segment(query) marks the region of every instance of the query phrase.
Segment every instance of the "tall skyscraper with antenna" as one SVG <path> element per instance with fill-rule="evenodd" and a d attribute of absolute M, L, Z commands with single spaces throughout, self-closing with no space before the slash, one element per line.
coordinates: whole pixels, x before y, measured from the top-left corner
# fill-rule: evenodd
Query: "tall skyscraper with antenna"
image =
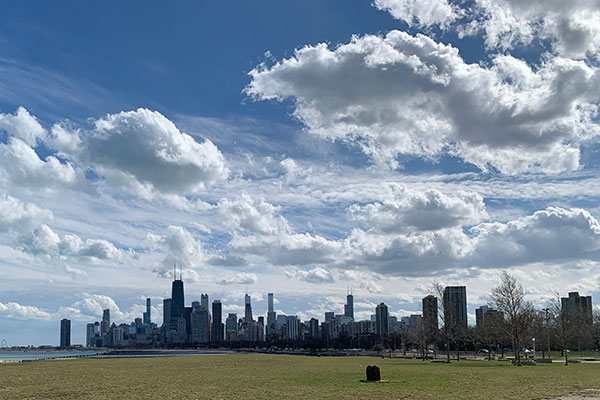
<path fill-rule="evenodd" d="M 248 323 L 253 321 L 252 309 L 251 304 L 251 297 L 246 292 L 245 297 L 245 313 L 244 322 Z"/>
<path fill-rule="evenodd" d="M 353 296 L 350 289 L 348 289 L 347 294 L 347 302 L 345 306 L 344 307 L 344 315 L 348 317 L 354 318 Z"/>

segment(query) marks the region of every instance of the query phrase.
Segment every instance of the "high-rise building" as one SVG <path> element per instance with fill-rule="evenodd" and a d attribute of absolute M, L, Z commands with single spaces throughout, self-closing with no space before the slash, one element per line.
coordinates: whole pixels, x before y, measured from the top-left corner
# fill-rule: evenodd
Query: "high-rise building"
<path fill-rule="evenodd" d="M 286 335 L 288 339 L 298 339 L 299 337 L 299 321 L 297 317 L 298 316 L 287 316 L 286 321 Z"/>
<path fill-rule="evenodd" d="M 205 310 L 200 307 L 198 307 L 192 311 L 191 316 L 191 341 L 194 343 L 206 343 L 210 342 L 210 319 L 208 311 Z"/>
<path fill-rule="evenodd" d="M 320 337 L 319 332 L 319 320 L 314 318 L 311 318 L 310 322 L 309 320 L 309 329 L 311 337 L 315 338 L 319 338 Z"/>
<path fill-rule="evenodd" d="M 205 310 L 205 311 L 210 312 L 209 307 L 209 298 L 208 294 L 202 294 L 201 297 L 200 307 Z"/>
<path fill-rule="evenodd" d="M 170 298 L 165 298 L 167 299 L 163 299 L 163 326 L 168 329 L 170 329 L 171 325 L 171 317 L 172 299 Z"/>
<path fill-rule="evenodd" d="M 61 348 L 70 347 L 71 343 L 71 321 L 68 319 L 62 319 L 60 323 L 60 346 Z"/>
<path fill-rule="evenodd" d="M 592 323 L 593 318 L 592 309 L 592 296 L 580 296 L 578 292 L 569 292 L 567 297 L 561 298 L 561 305 L 562 311 L 566 313 L 569 317 L 577 317 L 581 318 L 582 322 L 588 323 Z"/>
<path fill-rule="evenodd" d="M 100 327 L 100 334 L 103 339 L 103 341 L 109 331 L 110 327 L 110 309 L 106 309 L 104 310 L 103 311 L 103 315 Z"/>
<path fill-rule="evenodd" d="M 325 312 L 325 322 L 327 322 L 332 321 L 335 317 L 335 313 L 333 312 Z"/>
<path fill-rule="evenodd" d="M 435 335 L 437 331 L 438 327 L 438 298 L 432 295 L 428 295 L 422 299 L 422 304 L 423 322 L 428 336 L 428 340 L 431 340 Z"/>
<path fill-rule="evenodd" d="M 388 308 L 382 301 L 376 308 L 376 335 L 381 338 L 387 337 L 388 333 Z"/>
<path fill-rule="evenodd" d="M 237 313 L 229 313 L 227 318 L 226 321 L 226 331 L 229 335 L 229 332 L 236 332 L 238 331 L 237 318 Z"/>
<path fill-rule="evenodd" d="M 252 309 L 251 304 L 251 296 L 246 293 L 245 296 L 245 311 L 244 322 L 248 323 L 253 321 Z"/>
<path fill-rule="evenodd" d="M 443 295 L 444 309 L 448 320 L 443 323 L 447 323 L 451 326 L 456 327 L 467 327 L 467 303 L 466 286 L 448 286 L 444 290 Z"/>
<path fill-rule="evenodd" d="M 213 319 L 212 323 L 211 340 L 214 343 L 219 343 L 223 342 L 224 335 L 223 334 L 222 311 L 222 305 L 220 300 L 214 300 L 212 304 L 212 315 Z"/>
<path fill-rule="evenodd" d="M 268 293 L 268 303 L 267 322 L 266 331 L 267 339 L 270 340 L 273 335 L 276 328 L 276 322 L 277 316 L 274 310 L 274 304 L 273 293 Z"/>
<path fill-rule="evenodd" d="M 171 309 L 171 318 L 184 317 L 184 310 L 185 306 L 184 297 L 184 287 L 182 279 L 175 279 L 172 283 L 172 295 L 171 300 L 172 298 Z"/>
<path fill-rule="evenodd" d="M 476 326 L 478 327 L 482 327 L 484 323 L 485 315 L 490 309 L 487 305 L 483 305 L 475 309 L 476 321 Z"/>
<path fill-rule="evenodd" d="M 143 324 L 146 325 L 151 325 L 151 300 L 152 299 L 148 298 L 146 300 L 146 311 L 147 312 L 143 313 Z"/>
<path fill-rule="evenodd" d="M 344 307 L 344 315 L 351 318 L 354 318 L 353 296 L 350 292 L 347 296 L 347 302 L 345 306 Z"/>
<path fill-rule="evenodd" d="M 98 325 L 97 322 L 95 323 L 88 323 L 86 326 L 86 346 L 89 347 L 95 347 L 96 345 L 96 341 L 95 339 L 98 334 L 97 329 Z"/>
<path fill-rule="evenodd" d="M 201 309 L 200 308 L 200 304 L 202 304 L 198 301 L 192 301 L 192 309 L 193 311 Z"/>

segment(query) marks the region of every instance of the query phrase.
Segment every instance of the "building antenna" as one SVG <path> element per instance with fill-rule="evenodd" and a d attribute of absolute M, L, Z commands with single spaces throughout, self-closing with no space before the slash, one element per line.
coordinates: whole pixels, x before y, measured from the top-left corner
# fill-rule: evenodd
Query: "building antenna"
<path fill-rule="evenodd" d="M 176 280 L 176 263 L 174 258 L 173 271 L 173 280 Z"/>

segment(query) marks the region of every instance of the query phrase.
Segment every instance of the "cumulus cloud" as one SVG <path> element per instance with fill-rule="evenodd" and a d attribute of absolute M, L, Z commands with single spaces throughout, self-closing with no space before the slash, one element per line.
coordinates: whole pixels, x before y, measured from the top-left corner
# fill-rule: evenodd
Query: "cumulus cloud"
<path fill-rule="evenodd" d="M 0 316 L 8 318 L 22 319 L 26 320 L 35 319 L 48 320 L 51 318 L 51 314 L 35 306 L 25 306 L 15 302 L 1 303 L 0 301 Z"/>
<path fill-rule="evenodd" d="M 427 190 L 423 192 L 412 191 L 401 185 L 389 184 L 389 198 L 382 201 L 369 204 L 363 206 L 354 205 L 349 208 L 353 217 L 365 223 L 369 226 L 387 233 L 400 232 L 415 230 L 436 230 L 449 227 L 467 225 L 478 223 L 487 216 L 483 199 L 478 193 L 458 191 L 450 195 L 446 195 L 434 189 Z"/>
<path fill-rule="evenodd" d="M 576 170 L 579 166 L 579 143 L 598 135 L 598 127 L 595 121 L 598 109 L 600 78 L 597 69 L 584 63 L 558 57 L 547 59 L 535 70 L 522 61 L 508 55 L 493 57 L 490 66 L 465 63 L 454 46 L 437 43 L 425 35 L 412 36 L 404 32 L 392 31 L 384 36 L 367 35 L 353 37 L 349 43 L 330 48 L 324 43 L 296 50 L 294 56 L 269 66 L 263 63 L 249 73 L 252 80 L 244 91 L 255 100 L 294 100 L 294 116 L 307 126 L 309 132 L 323 138 L 346 141 L 357 145 L 375 161 L 397 166 L 396 157 L 400 154 L 415 155 L 430 159 L 446 154 L 454 155 L 485 170 L 492 167 L 509 174 L 531 171 L 554 173 Z"/>
<path fill-rule="evenodd" d="M 320 267 L 314 267 L 308 270 L 300 269 L 295 269 L 287 271 L 286 272 L 287 277 L 301 280 L 310 283 L 318 284 L 331 283 L 335 282 L 334 274 L 330 270 Z"/>
<path fill-rule="evenodd" d="M 269 203 L 264 198 L 253 198 L 247 193 L 243 193 L 235 199 L 221 199 L 218 205 L 219 212 L 227 218 L 228 226 L 234 230 L 242 230 L 259 234 L 273 234 L 288 230 L 287 222 L 281 217 L 275 215 L 279 210 L 279 208 Z"/>
<path fill-rule="evenodd" d="M 44 137 L 46 133 L 44 128 L 39 123 L 36 118 L 29 114 L 29 112 L 23 107 L 19 107 L 15 114 L 4 114 L 0 113 L 0 131 L 6 131 L 8 135 L 19 139 L 31 147 L 36 147 L 38 140 Z"/>
<path fill-rule="evenodd" d="M 161 268 L 156 272 L 169 272 L 175 263 L 179 267 L 194 268 L 200 266 L 207 258 L 202 243 L 195 238 L 188 230 L 182 226 L 168 226 L 166 235 L 158 235 L 150 233 L 147 236 L 147 241 L 149 242 L 151 249 L 162 251 L 165 255 Z"/>
<path fill-rule="evenodd" d="M 486 45 L 490 48 L 499 48 L 506 49 L 528 45 L 535 41 L 549 40 L 553 47 L 554 52 L 562 56 L 574 58 L 583 58 L 587 56 L 596 57 L 600 48 L 600 8 L 597 0 L 572 0 L 568 1 L 548 0 L 543 2 L 512 0 L 476 0 L 475 5 L 474 25 L 476 33 L 480 28 L 485 32 Z"/>
<path fill-rule="evenodd" d="M 226 275 L 221 279 L 216 282 L 221 285 L 238 284 L 253 284 L 257 282 L 258 278 L 256 274 L 252 273 L 239 273 L 235 274 L 230 274 Z"/>
<path fill-rule="evenodd" d="M 435 25 L 445 28 L 459 17 L 461 12 L 456 6 L 449 4 L 447 0 L 375 0 L 373 4 L 378 9 L 389 12 L 394 18 L 406 22 L 409 26 L 428 27 Z"/>
<path fill-rule="evenodd" d="M 0 231 L 3 232 L 15 231 L 13 232 L 23 233 L 31 231 L 40 226 L 43 222 L 52 220 L 53 216 L 49 210 L 41 208 L 33 203 L 24 203 L 17 199 L 4 193 L 0 193 Z"/>

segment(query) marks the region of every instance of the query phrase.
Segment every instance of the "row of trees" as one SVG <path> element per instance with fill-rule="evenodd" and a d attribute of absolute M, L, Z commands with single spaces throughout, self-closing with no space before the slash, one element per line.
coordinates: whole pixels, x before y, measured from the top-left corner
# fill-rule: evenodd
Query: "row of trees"
<path fill-rule="evenodd" d="M 490 292 L 490 307 L 499 312 L 487 315 L 482 326 L 467 328 L 457 326 L 451 314 L 453 308 L 443 301 L 444 287 L 438 283 L 433 283 L 433 291 L 438 300 L 440 326 L 435 336 L 431 334 L 437 330 L 427 326 L 426 320 L 419 329 L 403 337 L 421 350 L 425 358 L 428 345 L 438 343 L 443 347 L 446 354 L 447 362 L 450 362 L 452 348 L 456 350 L 459 357 L 459 349 L 486 349 L 491 358 L 491 352 L 497 349 L 504 355 L 504 349 L 508 347 L 514 352 L 514 364 L 522 366 L 521 349 L 530 347 L 534 338 L 538 340 L 540 350 L 543 354 L 551 347 L 562 351 L 567 366 L 569 350 L 600 349 L 600 313 L 595 312 L 592 322 L 579 310 L 567 310 L 562 307 L 558 293 L 542 310 L 536 310 L 531 301 L 526 299 L 523 288 L 514 276 L 504 272 L 499 285 Z"/>

